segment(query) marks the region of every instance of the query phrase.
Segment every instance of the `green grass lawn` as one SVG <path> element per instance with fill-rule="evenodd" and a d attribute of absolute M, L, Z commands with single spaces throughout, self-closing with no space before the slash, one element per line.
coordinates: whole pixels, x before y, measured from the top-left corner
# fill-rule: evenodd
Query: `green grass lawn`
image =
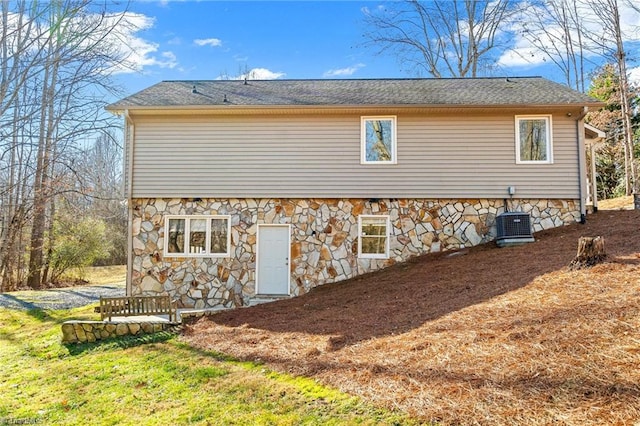
<path fill-rule="evenodd" d="M 0 308 L 0 425 L 23 423 L 45 424 L 146 425 L 195 424 L 227 425 L 374 424 L 410 424 L 417 423 L 401 414 L 385 411 L 366 404 L 355 398 L 320 385 L 309 379 L 293 377 L 273 372 L 258 364 L 235 361 L 218 354 L 196 350 L 180 342 L 177 337 L 167 333 L 135 338 L 130 337 L 100 343 L 68 346 L 61 344 L 60 324 L 67 319 L 95 319 L 91 306 L 69 311 L 19 311 Z"/>

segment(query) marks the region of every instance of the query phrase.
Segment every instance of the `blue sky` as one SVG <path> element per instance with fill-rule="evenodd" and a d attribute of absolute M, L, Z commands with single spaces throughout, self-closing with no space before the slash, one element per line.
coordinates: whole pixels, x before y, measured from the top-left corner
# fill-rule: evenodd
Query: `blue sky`
<path fill-rule="evenodd" d="M 415 76 L 402 70 L 396 58 L 390 55 L 377 55 L 374 50 L 363 46 L 364 20 L 363 8 L 375 9 L 383 2 L 364 0 L 338 1 L 156 1 L 133 0 L 129 7 L 129 21 L 136 26 L 128 32 L 127 37 L 134 53 L 130 59 L 131 66 L 137 71 L 117 74 L 117 80 L 125 87 L 125 93 L 130 94 L 163 80 L 185 80 L 227 78 L 237 78 L 247 70 L 253 70 L 252 77 L 260 79 L 280 78 L 297 79 L 326 78 L 396 78 Z M 530 47 L 522 40 L 513 40 L 513 49 L 525 53 L 518 56 L 502 55 L 496 76 L 540 75 L 560 81 L 561 75 L 538 56 L 530 55 Z M 640 24 L 640 13 L 624 16 L 630 19 L 630 24 Z M 533 58 L 530 63 L 523 63 L 523 58 Z M 640 79 L 640 67 L 634 70 Z"/>
<path fill-rule="evenodd" d="M 345 78 L 408 77 L 400 71 L 394 57 L 375 55 L 371 50 L 363 48 L 363 24 L 361 8 L 373 2 L 352 1 L 340 2 L 201 2 L 189 1 L 184 2 L 134 2 L 129 9 L 152 20 L 148 28 L 136 33 L 136 37 L 156 46 L 157 50 L 148 53 L 147 57 L 156 59 L 155 63 L 144 66 L 139 73 L 122 75 L 118 78 L 126 85 L 128 92 L 135 91 L 161 80 L 182 79 L 214 79 L 222 76 L 237 77 L 246 70 L 257 69 L 256 76 L 303 79 L 312 78 Z"/>

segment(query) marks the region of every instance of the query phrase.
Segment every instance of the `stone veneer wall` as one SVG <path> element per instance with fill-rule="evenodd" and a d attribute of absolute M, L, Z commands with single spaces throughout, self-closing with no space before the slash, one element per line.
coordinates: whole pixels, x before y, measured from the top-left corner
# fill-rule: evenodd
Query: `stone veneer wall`
<path fill-rule="evenodd" d="M 290 259 L 291 295 L 300 295 L 321 284 L 338 281 L 383 268 L 417 255 L 472 246 L 493 240 L 495 236 L 495 217 L 504 211 L 504 200 L 484 199 L 460 200 L 402 199 L 134 199 L 133 204 L 133 233 L 132 295 L 167 293 L 182 307 L 199 309 L 246 306 L 255 295 L 257 224 L 291 224 L 291 254 Z M 164 217 L 168 215 L 231 215 L 231 258 L 163 257 Z M 509 211 L 530 212 L 534 232 L 576 222 L 580 219 L 579 200 L 508 200 Z M 390 215 L 390 259 L 363 259 L 357 257 L 358 215 Z"/>

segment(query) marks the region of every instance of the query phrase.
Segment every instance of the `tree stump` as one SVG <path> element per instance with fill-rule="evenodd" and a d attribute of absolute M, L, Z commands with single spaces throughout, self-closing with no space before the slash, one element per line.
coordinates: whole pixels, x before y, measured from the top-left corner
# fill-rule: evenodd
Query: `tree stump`
<path fill-rule="evenodd" d="M 604 238 L 600 236 L 595 237 L 580 237 L 578 243 L 578 248 L 576 257 L 572 261 L 569 266 L 569 270 L 577 270 L 590 267 L 602 262 L 605 260 L 606 256 L 604 245 Z"/>

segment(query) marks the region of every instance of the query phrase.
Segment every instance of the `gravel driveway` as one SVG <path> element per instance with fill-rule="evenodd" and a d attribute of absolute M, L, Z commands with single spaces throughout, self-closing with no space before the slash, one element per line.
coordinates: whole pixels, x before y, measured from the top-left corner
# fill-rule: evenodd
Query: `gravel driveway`
<path fill-rule="evenodd" d="M 125 282 L 112 284 L 80 286 L 53 289 L 38 291 L 21 291 L 4 293 L 0 294 L 0 308 L 21 309 L 25 310 L 32 309 L 47 309 L 51 310 L 68 309 L 79 307 L 94 303 L 98 301 L 100 296 L 106 296 L 110 297 L 119 296 L 125 296 L 126 291 Z"/>

